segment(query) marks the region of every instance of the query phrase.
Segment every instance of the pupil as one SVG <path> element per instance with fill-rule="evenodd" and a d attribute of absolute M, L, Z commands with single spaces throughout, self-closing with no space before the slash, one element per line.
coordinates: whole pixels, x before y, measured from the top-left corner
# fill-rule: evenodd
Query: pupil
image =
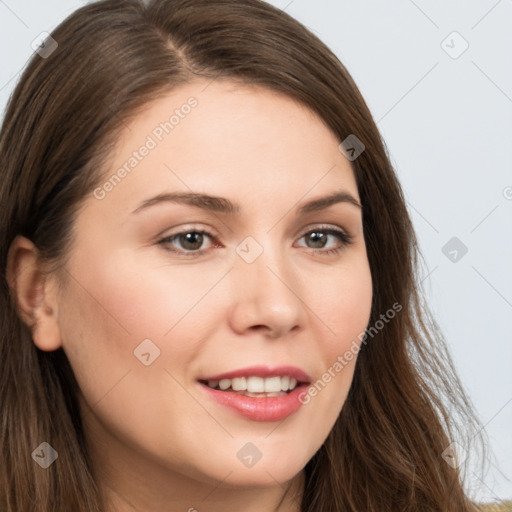
<path fill-rule="evenodd" d="M 183 248 L 184 247 L 192 250 L 194 249 L 198 249 L 202 244 L 203 235 L 200 233 L 196 232 L 192 232 L 184 235 L 182 235 L 182 241 L 184 240 Z M 192 246 L 193 247 L 187 246 L 187 244 L 197 245 L 196 247 Z M 193 241 L 195 237 L 196 238 L 199 237 L 198 240 Z"/>
<path fill-rule="evenodd" d="M 315 247 L 323 247 L 325 244 L 325 234 L 316 232 L 312 232 L 311 234 L 310 232 L 310 240 L 316 238 L 317 240 L 313 240 L 313 243 L 318 243 L 318 238 L 319 239 L 321 240 L 320 245 L 316 245 Z M 322 242 L 323 240 L 323 244 Z"/>

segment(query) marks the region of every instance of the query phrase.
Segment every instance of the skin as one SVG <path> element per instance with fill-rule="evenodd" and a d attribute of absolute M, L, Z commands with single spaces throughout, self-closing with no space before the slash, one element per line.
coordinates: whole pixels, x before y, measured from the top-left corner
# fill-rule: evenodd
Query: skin
<path fill-rule="evenodd" d="M 111 511 L 298 511 L 304 479 L 303 468 L 324 442 L 342 408 L 352 380 L 356 356 L 309 403 L 281 422 L 253 422 L 211 400 L 197 382 L 197 378 L 254 365 L 294 365 L 306 371 L 315 383 L 366 327 L 370 316 L 372 285 L 363 232 L 361 208 L 346 202 L 298 218 L 295 210 L 306 201 L 343 189 L 360 201 L 351 165 L 338 148 L 340 142 L 316 114 L 287 97 L 271 91 L 226 81 L 198 82 L 183 85 L 151 103 L 127 125 L 104 172 L 106 181 L 146 140 L 147 136 L 193 95 L 199 104 L 119 183 L 101 200 L 90 194 L 84 202 L 74 226 L 76 237 L 67 265 L 45 278 L 37 261 L 37 250 L 30 241 L 18 236 L 9 252 L 9 281 L 16 294 L 23 319 L 31 326 L 34 343 L 43 351 L 63 347 L 79 383 L 88 448 L 101 489 Z M 241 204 L 241 212 L 235 216 L 176 203 L 161 203 L 132 214 L 142 201 L 164 192 L 199 192 L 224 197 Z M 307 233 L 323 225 L 348 232 L 354 241 L 333 255 L 324 252 L 344 244 L 331 234 L 322 245 Z M 213 237 L 187 243 L 182 237 L 164 245 L 157 242 L 182 230 L 206 229 Z M 160 356 L 146 367 L 133 352 L 147 338 L 160 349 Z M 250 235 L 264 251 L 249 264 L 235 250 Z M 249 441 L 263 454 L 255 465 L 247 469 L 236 454 Z M 192 253 L 196 247 L 206 250 L 201 256 L 186 257 L 165 248 Z"/>

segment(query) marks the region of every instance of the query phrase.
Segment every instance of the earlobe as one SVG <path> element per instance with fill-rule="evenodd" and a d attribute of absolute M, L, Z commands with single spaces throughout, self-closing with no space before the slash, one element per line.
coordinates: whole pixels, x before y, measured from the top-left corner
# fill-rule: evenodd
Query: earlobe
<path fill-rule="evenodd" d="M 28 239 L 18 235 L 12 243 L 9 250 L 6 272 L 7 281 L 12 295 L 17 303 L 19 315 L 24 323 L 31 329 L 34 344 L 42 350 L 51 351 L 58 349 L 62 346 L 57 316 L 57 304 L 51 280 L 42 270 L 39 265 L 38 252 L 34 244 Z"/>

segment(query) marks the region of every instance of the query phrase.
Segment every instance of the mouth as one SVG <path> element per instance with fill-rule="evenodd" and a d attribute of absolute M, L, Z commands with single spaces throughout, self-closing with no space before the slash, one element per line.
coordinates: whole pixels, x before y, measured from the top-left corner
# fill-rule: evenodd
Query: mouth
<path fill-rule="evenodd" d="M 306 391 L 312 379 L 305 372 L 294 367 L 282 367 L 271 369 L 261 366 L 238 370 L 231 372 L 197 379 L 198 384 L 205 393 L 205 397 L 241 416 L 252 421 L 263 422 L 272 422 L 281 421 L 287 417 L 298 412 L 304 403 L 300 398 Z"/>
<path fill-rule="evenodd" d="M 208 380 L 199 379 L 200 383 L 212 389 L 219 391 L 230 392 L 251 397 L 272 397 L 283 396 L 290 393 L 302 384 L 307 384 L 307 382 L 301 382 L 294 378 L 289 376 L 279 376 L 267 378 L 263 378 L 255 376 L 244 376 L 232 379 Z"/>
<path fill-rule="evenodd" d="M 310 379 L 308 375 L 300 369 L 293 367 L 282 367 L 271 370 L 266 367 L 252 367 L 231 372 L 198 379 L 199 383 L 211 389 L 218 391 L 242 395 L 255 398 L 284 396 L 291 393 L 298 388 L 310 384 Z"/>

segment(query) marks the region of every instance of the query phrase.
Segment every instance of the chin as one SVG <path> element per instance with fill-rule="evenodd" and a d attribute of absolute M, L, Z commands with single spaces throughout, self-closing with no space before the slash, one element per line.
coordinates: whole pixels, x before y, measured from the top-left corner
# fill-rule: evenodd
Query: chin
<path fill-rule="evenodd" d="M 282 484 L 292 479 L 300 472 L 302 468 L 290 469 L 284 473 L 273 471 L 272 466 L 268 467 L 263 467 L 263 466 L 258 469 L 255 467 L 249 469 L 243 468 L 232 469 L 232 473 L 225 480 L 222 485 L 223 487 L 240 488 L 262 488 L 275 487 L 277 483 Z"/>
<path fill-rule="evenodd" d="M 222 482 L 222 488 L 260 488 L 275 487 L 277 483 L 284 483 L 289 481 L 298 475 L 304 467 L 307 461 L 303 463 L 291 464 L 287 457 L 281 454 L 265 459 L 262 458 L 251 467 L 247 467 L 236 458 L 217 462 L 214 467 L 212 462 L 206 467 L 197 467 L 195 473 L 197 479 L 201 480 L 210 485 L 216 485 L 215 482 Z M 197 475 L 203 474 L 202 478 Z"/>

